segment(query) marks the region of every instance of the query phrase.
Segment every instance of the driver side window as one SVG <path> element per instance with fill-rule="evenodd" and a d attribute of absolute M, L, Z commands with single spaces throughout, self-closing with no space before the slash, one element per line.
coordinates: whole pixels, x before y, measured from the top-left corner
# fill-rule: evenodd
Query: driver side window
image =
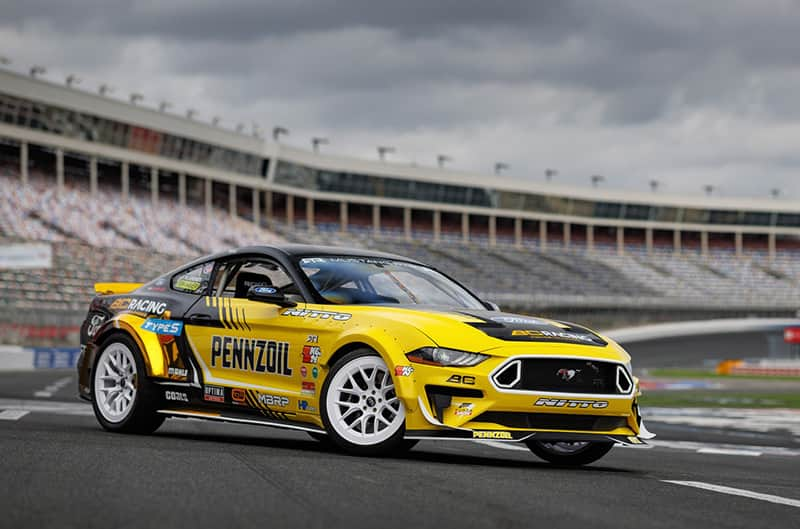
<path fill-rule="evenodd" d="M 291 278 L 279 264 L 271 260 L 263 258 L 251 258 L 247 259 L 238 259 L 219 263 L 215 271 L 212 296 L 246 299 L 249 288 L 256 286 L 272 286 L 287 295 L 297 294 L 298 300 L 302 301 L 296 286 Z"/>

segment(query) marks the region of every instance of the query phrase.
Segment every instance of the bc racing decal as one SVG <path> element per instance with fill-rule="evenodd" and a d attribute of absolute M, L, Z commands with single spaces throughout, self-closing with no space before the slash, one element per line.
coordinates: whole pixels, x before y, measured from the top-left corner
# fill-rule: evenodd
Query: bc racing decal
<path fill-rule="evenodd" d="M 131 299 L 126 309 L 130 311 L 160 315 L 164 313 L 167 307 L 167 303 L 160 301 L 143 298 L 131 298 Z"/>
<path fill-rule="evenodd" d="M 289 343 L 270 340 L 214 335 L 212 339 L 211 350 L 211 367 L 217 367 L 225 369 L 240 370 L 288 376 L 292 376 L 292 369 L 289 364 Z"/>
<path fill-rule="evenodd" d="M 310 310 L 293 308 L 285 310 L 280 314 L 283 316 L 291 316 L 324 320 L 330 319 L 337 321 L 346 321 L 352 318 L 352 314 L 339 312 L 316 310 Z"/>

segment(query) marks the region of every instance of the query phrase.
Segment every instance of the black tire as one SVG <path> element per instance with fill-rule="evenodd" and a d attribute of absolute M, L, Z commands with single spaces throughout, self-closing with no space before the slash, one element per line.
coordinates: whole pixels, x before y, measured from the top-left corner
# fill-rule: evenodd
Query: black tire
<path fill-rule="evenodd" d="M 556 442 L 551 443 L 539 441 L 532 440 L 524 442 L 535 455 L 548 462 L 561 466 L 580 466 L 590 464 L 605 456 L 615 444 L 611 442 L 590 442 L 583 446 L 572 451 L 560 450 L 553 446 Z"/>
<path fill-rule="evenodd" d="M 91 382 L 92 406 L 96 417 L 101 426 L 108 431 L 117 433 L 140 434 L 150 434 L 154 432 L 163 424 L 165 417 L 156 413 L 158 402 L 157 388 L 147 377 L 141 351 L 135 343 L 129 336 L 122 334 L 114 334 L 103 341 L 99 348 L 92 371 Z M 136 369 L 133 383 L 136 391 L 131 408 L 125 417 L 118 421 L 109 420 L 100 410 L 97 396 L 96 377 L 99 362 L 103 356 L 103 352 L 114 344 L 121 344 L 128 348 L 133 355 Z"/>
<path fill-rule="evenodd" d="M 328 411 L 328 397 L 331 383 L 334 379 L 337 373 L 355 361 L 365 357 L 375 357 L 383 362 L 380 356 L 374 351 L 370 349 L 357 349 L 345 355 L 333 365 L 322 387 L 320 404 L 322 421 L 326 430 L 328 441 L 341 450 L 353 455 L 374 457 L 400 454 L 410 449 L 416 442 L 404 439 L 405 429 L 405 419 L 394 434 L 384 440 L 373 444 L 357 444 L 349 441 L 340 435 L 331 424 Z"/>

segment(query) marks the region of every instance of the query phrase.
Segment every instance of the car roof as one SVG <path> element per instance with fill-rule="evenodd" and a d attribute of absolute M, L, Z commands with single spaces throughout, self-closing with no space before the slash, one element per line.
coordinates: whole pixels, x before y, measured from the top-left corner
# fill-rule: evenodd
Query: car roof
<path fill-rule="evenodd" d="M 226 257 L 245 254 L 273 254 L 277 251 L 291 257 L 318 256 L 348 256 L 367 257 L 399 260 L 419 264 L 423 263 L 405 256 L 365 249 L 333 246 L 299 244 L 287 243 L 288 244 L 264 245 L 256 245 L 236 248 L 214 254 L 202 259 Z"/>

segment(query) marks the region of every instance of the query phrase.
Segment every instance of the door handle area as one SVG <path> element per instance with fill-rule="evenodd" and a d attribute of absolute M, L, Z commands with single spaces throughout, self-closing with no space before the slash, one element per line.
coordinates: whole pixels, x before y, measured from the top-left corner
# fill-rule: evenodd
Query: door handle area
<path fill-rule="evenodd" d="M 193 323 L 203 323 L 210 322 L 212 319 L 211 315 L 199 313 L 190 315 L 185 318 L 186 323 L 192 324 Z"/>

